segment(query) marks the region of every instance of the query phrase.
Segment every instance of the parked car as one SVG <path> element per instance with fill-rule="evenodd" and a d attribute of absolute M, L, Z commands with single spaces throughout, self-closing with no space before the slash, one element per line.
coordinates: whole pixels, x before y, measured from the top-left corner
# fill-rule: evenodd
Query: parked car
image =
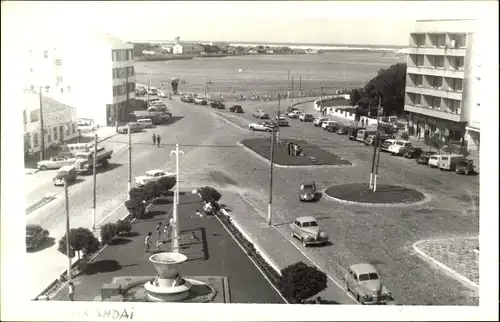
<path fill-rule="evenodd" d="M 420 148 L 412 147 L 408 147 L 403 154 L 404 157 L 407 158 L 416 158 L 420 156 L 423 152 L 424 151 Z"/>
<path fill-rule="evenodd" d="M 363 142 L 364 144 L 368 146 L 372 146 L 375 145 L 376 141 L 376 135 L 368 135 L 368 136 Z"/>
<path fill-rule="evenodd" d="M 388 302 L 393 300 L 392 294 L 381 281 L 377 271 L 373 265 L 363 263 L 361 264 L 357 264 L 350 266 L 343 279 L 347 290 L 353 293 L 358 302 L 362 304 L 385 304 Z"/>
<path fill-rule="evenodd" d="M 220 101 L 212 101 L 214 102 L 210 102 L 210 106 L 211 108 L 224 109 L 225 107 L 225 105 Z"/>
<path fill-rule="evenodd" d="M 141 176 L 135 177 L 135 181 L 137 185 L 142 186 L 149 182 L 154 182 L 164 177 L 175 177 L 176 173 L 164 171 L 165 170 L 155 169 L 156 170 L 151 170 L 146 172 L 145 175 Z"/>
<path fill-rule="evenodd" d="M 49 235 L 48 231 L 43 229 L 40 225 L 28 224 L 26 226 L 26 236 L 25 234 L 26 249 L 37 249 L 42 243 L 45 242 Z"/>
<path fill-rule="evenodd" d="M 475 167 L 473 163 L 473 160 L 468 159 L 464 159 L 459 161 L 456 167 L 456 170 L 455 170 L 457 174 L 463 174 L 468 175 L 475 172 Z"/>
<path fill-rule="evenodd" d="M 194 103 L 198 105 L 207 105 L 207 100 L 206 98 L 202 96 L 197 96 L 199 97 L 194 98 Z"/>
<path fill-rule="evenodd" d="M 339 126 L 336 132 L 339 135 L 347 135 L 348 131 L 348 127 L 343 125 L 339 125 Z"/>
<path fill-rule="evenodd" d="M 229 106 L 229 110 L 230 112 L 239 113 L 244 113 L 244 112 L 241 105 L 234 105 L 230 107 Z"/>
<path fill-rule="evenodd" d="M 188 103 L 192 103 L 194 102 L 194 98 L 190 96 L 184 95 L 182 96 L 181 97 L 181 101 L 184 102 Z"/>
<path fill-rule="evenodd" d="M 430 156 L 437 154 L 435 153 L 437 152 L 432 152 L 428 151 L 430 152 L 422 152 L 422 154 L 420 156 L 416 157 L 416 163 L 419 164 L 423 164 L 428 165 Z"/>
<path fill-rule="evenodd" d="M 366 128 L 358 127 L 354 127 L 350 126 L 348 129 L 347 133 L 349 140 L 356 140 L 358 132 L 358 131 L 363 130 Z"/>
<path fill-rule="evenodd" d="M 411 146 L 411 142 L 410 141 L 400 140 L 396 140 L 396 142 L 390 146 L 389 145 L 388 152 L 389 152 L 393 155 L 401 155 L 402 150 L 403 148 L 407 148 Z"/>
<path fill-rule="evenodd" d="M 316 201 L 317 197 L 317 193 L 316 186 L 314 181 L 309 181 L 301 183 L 299 190 L 299 201 Z"/>
<path fill-rule="evenodd" d="M 279 126 L 282 127 L 286 127 L 290 126 L 290 125 L 288 121 L 285 117 L 281 116 L 280 116 L 278 120 L 278 116 L 276 116 L 276 120 Z"/>
<path fill-rule="evenodd" d="M 147 94 L 147 90 L 143 87 L 138 87 L 137 89 L 136 87 L 135 94 L 137 96 L 145 96 Z"/>
<path fill-rule="evenodd" d="M 321 126 L 324 130 L 331 132 L 336 132 L 338 128 L 339 124 L 338 122 L 334 121 L 325 121 L 327 122 L 323 122 Z"/>
<path fill-rule="evenodd" d="M 37 168 L 41 170 L 54 169 L 58 169 L 64 166 L 66 166 L 74 164 L 76 160 L 75 158 L 71 158 L 60 156 L 55 156 L 48 159 L 49 160 L 44 160 L 37 163 Z"/>
<path fill-rule="evenodd" d="M 307 113 L 303 113 L 299 115 L 299 120 L 303 122 L 310 122 L 314 121 L 314 116 L 311 114 Z"/>
<path fill-rule="evenodd" d="M 389 152 L 389 147 L 393 145 L 396 141 L 395 139 L 388 139 L 384 141 L 381 146 L 381 151 L 385 152 Z"/>
<path fill-rule="evenodd" d="M 77 172 L 76 168 L 74 164 L 70 165 L 69 165 L 61 167 L 57 172 L 53 179 L 53 184 L 56 186 L 63 186 L 65 178 L 69 182 L 67 183 L 72 183 L 76 181 L 77 176 Z"/>
<path fill-rule="evenodd" d="M 291 225 L 292 237 L 298 238 L 302 243 L 304 247 L 306 247 L 312 244 L 325 244 L 328 240 L 328 235 L 323 231 L 319 227 L 317 221 L 314 217 L 310 216 L 303 216 L 301 217 L 297 217 Z"/>
<path fill-rule="evenodd" d="M 449 154 L 447 155 L 441 155 L 441 157 L 439 160 L 438 168 L 441 170 L 448 170 L 455 171 L 457 166 L 459 162 L 465 159 L 464 155 L 456 154 Z"/>
<path fill-rule="evenodd" d="M 270 132 L 275 128 L 275 124 L 271 123 L 273 122 L 265 121 L 260 121 L 262 122 L 253 123 L 249 124 L 249 130 L 254 131 L 263 131 Z"/>
<path fill-rule="evenodd" d="M 149 87 L 148 91 L 149 95 L 157 95 L 158 93 L 158 89 L 155 87 Z"/>
<path fill-rule="evenodd" d="M 159 90 L 158 93 L 158 97 L 165 98 L 167 98 L 168 97 L 167 92 L 166 90 Z"/>
<path fill-rule="evenodd" d="M 300 114 L 301 114 L 301 111 L 295 110 L 292 111 L 287 114 L 287 115 L 289 118 L 294 119 L 298 119 Z"/>
<path fill-rule="evenodd" d="M 318 117 L 316 118 L 315 118 L 313 122 L 314 126 L 321 127 L 323 123 L 324 122 L 328 121 L 328 117 Z"/>
<path fill-rule="evenodd" d="M 269 119 L 269 117 L 268 113 L 265 112 L 261 109 L 257 109 L 259 110 L 254 111 L 252 115 L 257 118 L 262 119 Z"/>
<path fill-rule="evenodd" d="M 119 127 L 118 129 L 118 133 L 123 134 L 128 134 L 128 130 L 130 126 L 131 133 L 142 132 L 140 131 L 144 130 L 144 126 L 139 123 L 135 122 L 128 122 L 127 125 Z"/>
<path fill-rule="evenodd" d="M 441 155 L 440 155 L 434 154 L 436 155 L 431 155 L 428 160 L 428 166 L 431 167 L 438 167 L 439 163 L 439 162 Z"/>

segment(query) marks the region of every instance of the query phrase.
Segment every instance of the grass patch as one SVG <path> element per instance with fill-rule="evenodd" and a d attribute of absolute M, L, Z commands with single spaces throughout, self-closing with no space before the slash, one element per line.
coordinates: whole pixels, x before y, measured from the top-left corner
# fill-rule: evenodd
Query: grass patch
<path fill-rule="evenodd" d="M 370 191 L 367 183 L 355 183 L 353 184 L 349 184 L 333 186 L 327 189 L 324 194 L 339 199 L 348 201 L 364 203 L 381 204 L 412 203 L 423 200 L 425 197 L 421 192 L 400 186 L 390 185 L 377 185 L 377 192 Z"/>
<path fill-rule="evenodd" d="M 274 150 L 274 161 L 276 165 L 291 166 L 307 166 L 330 165 L 352 165 L 349 161 L 343 159 L 320 148 L 319 147 L 300 140 L 289 140 L 285 138 L 281 138 L 280 143 L 275 143 Z M 251 139 L 244 139 L 241 143 L 261 156 L 269 160 L 271 143 L 269 138 L 253 138 Z M 286 142 L 290 141 L 298 144 L 301 148 L 305 156 L 292 156 L 288 154 Z"/>

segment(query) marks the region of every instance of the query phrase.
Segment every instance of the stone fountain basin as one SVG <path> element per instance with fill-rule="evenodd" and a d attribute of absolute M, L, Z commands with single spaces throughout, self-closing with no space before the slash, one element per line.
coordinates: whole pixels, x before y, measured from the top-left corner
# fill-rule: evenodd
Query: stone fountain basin
<path fill-rule="evenodd" d="M 153 264 L 158 273 L 159 277 L 165 279 L 171 279 L 175 278 L 178 274 L 181 268 L 181 264 L 187 260 L 187 256 L 179 253 L 163 252 L 165 253 L 160 253 L 154 254 L 149 257 L 149 261 Z"/>

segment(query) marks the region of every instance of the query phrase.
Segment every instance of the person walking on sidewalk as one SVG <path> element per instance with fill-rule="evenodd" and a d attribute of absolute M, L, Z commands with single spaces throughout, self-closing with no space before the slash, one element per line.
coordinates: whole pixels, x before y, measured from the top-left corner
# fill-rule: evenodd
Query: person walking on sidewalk
<path fill-rule="evenodd" d="M 153 147 L 156 143 L 156 135 L 154 132 L 152 137 L 153 143 Z"/>
<path fill-rule="evenodd" d="M 70 301 L 74 301 L 74 285 L 72 281 L 70 281 L 68 285 L 69 297 Z"/>
<path fill-rule="evenodd" d="M 162 222 L 159 222 L 156 227 L 157 239 L 157 245 L 161 244 L 160 243 L 161 232 L 161 228 Z"/>
<path fill-rule="evenodd" d="M 156 136 L 157 143 L 157 147 L 160 147 L 160 144 L 161 138 L 159 134 Z"/>
<path fill-rule="evenodd" d="M 169 222 L 166 222 L 164 226 L 164 239 L 163 241 L 164 243 L 167 242 L 167 241 L 170 236 L 170 227 Z"/>
<path fill-rule="evenodd" d="M 151 240 L 152 233 L 150 232 L 149 231 L 145 239 L 145 253 L 149 253 L 150 248 Z"/>

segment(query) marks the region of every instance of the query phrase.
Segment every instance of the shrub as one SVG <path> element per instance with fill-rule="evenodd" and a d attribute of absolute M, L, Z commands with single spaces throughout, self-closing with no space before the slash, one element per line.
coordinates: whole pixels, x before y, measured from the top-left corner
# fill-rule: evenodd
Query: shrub
<path fill-rule="evenodd" d="M 107 244 L 109 244 L 113 239 L 116 236 L 117 230 L 116 224 L 112 223 L 106 223 L 101 227 L 100 234 L 102 243 Z"/>
<path fill-rule="evenodd" d="M 408 132 L 403 132 L 401 135 L 401 137 L 403 140 L 407 140 L 409 139 L 409 135 Z"/>
<path fill-rule="evenodd" d="M 80 227 L 75 229 L 70 229 L 69 234 L 70 252 L 70 256 L 72 259 L 77 251 L 78 255 L 79 260 L 80 258 L 80 251 L 94 247 L 93 243 L 98 242 L 96 238 L 90 230 L 85 228 Z M 67 236 L 66 234 L 58 241 L 58 251 L 63 254 L 67 255 Z"/>
<path fill-rule="evenodd" d="M 165 177 L 161 178 L 156 182 L 161 195 L 165 195 L 175 186 L 177 182 L 175 177 Z"/>
<path fill-rule="evenodd" d="M 302 262 L 298 262 L 285 268 L 281 271 L 282 275 L 278 284 L 278 288 L 284 297 L 295 303 L 302 303 L 305 299 L 309 298 L 327 288 L 327 278 L 326 274 L 315 267 L 308 266 Z"/>
<path fill-rule="evenodd" d="M 131 189 L 130 188 L 129 194 L 130 200 L 136 200 L 140 201 L 145 200 L 146 191 L 144 187 L 135 187 Z"/>
<path fill-rule="evenodd" d="M 222 196 L 221 195 L 215 188 L 206 186 L 199 189 L 198 192 L 203 200 L 209 200 L 217 202 L 221 199 Z"/>
<path fill-rule="evenodd" d="M 118 219 L 116 223 L 116 233 L 118 234 L 125 233 L 129 234 L 132 229 L 132 222 L 131 224 L 130 220 L 122 220 Z"/>
<path fill-rule="evenodd" d="M 160 196 L 160 190 L 158 184 L 155 182 L 149 182 L 144 185 L 145 195 L 143 200 L 149 201 Z"/>
<path fill-rule="evenodd" d="M 129 212 L 133 219 L 134 218 L 141 218 L 145 213 L 145 206 L 142 200 L 134 199 L 130 199 L 125 202 L 125 206 Z"/>

